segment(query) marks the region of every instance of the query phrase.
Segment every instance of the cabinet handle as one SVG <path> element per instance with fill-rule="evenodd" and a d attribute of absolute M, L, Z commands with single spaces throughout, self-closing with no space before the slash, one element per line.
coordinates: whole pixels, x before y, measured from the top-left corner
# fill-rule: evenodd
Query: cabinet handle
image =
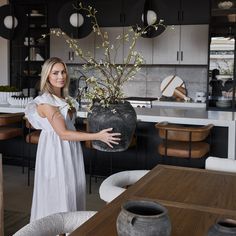
<path fill-rule="evenodd" d="M 179 51 L 177 51 L 177 61 L 179 61 Z"/>
<path fill-rule="evenodd" d="M 183 61 L 183 51 L 181 51 L 181 61 Z"/>
<path fill-rule="evenodd" d="M 74 61 L 74 52 L 73 51 L 69 51 L 69 61 Z"/>
<path fill-rule="evenodd" d="M 120 23 L 123 24 L 125 23 L 125 14 L 122 14 L 121 12 L 120 17 Z"/>

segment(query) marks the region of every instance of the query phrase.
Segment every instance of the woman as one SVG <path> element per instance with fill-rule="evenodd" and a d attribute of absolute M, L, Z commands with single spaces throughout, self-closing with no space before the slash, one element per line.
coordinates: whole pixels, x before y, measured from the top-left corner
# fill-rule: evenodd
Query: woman
<path fill-rule="evenodd" d="M 41 218 L 54 213 L 61 212 L 83 210 L 85 209 L 86 184 L 83 157 L 81 146 L 79 141 L 94 140 L 99 140 L 105 143 L 110 147 L 114 144 L 118 144 L 120 133 L 111 133 L 112 128 L 105 129 L 97 133 L 88 133 L 76 131 L 74 126 L 77 104 L 75 100 L 71 98 L 69 102 L 66 100 L 69 82 L 67 68 L 64 62 L 58 58 L 49 58 L 44 64 L 42 68 L 40 89 L 42 94 L 27 105 L 25 112 L 27 118 L 34 128 L 42 130 L 39 139 L 36 158 L 35 177 L 33 199 L 31 213 L 31 221 Z"/>

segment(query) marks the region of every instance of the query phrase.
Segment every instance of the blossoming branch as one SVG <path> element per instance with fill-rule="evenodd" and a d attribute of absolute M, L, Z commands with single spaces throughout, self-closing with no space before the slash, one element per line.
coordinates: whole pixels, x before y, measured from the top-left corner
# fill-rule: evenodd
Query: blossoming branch
<path fill-rule="evenodd" d="M 110 104 L 118 103 L 123 101 L 124 95 L 122 91 L 122 87 L 126 81 L 132 80 L 140 69 L 140 67 L 143 62 L 143 58 L 141 54 L 135 50 L 136 43 L 139 37 L 147 33 L 147 29 L 151 27 L 156 30 L 160 27 L 165 27 L 162 20 L 154 23 L 143 28 L 136 26 L 135 32 L 131 26 L 129 32 L 121 35 L 118 35 L 113 43 L 111 41 L 107 32 L 99 26 L 96 16 L 97 10 L 90 6 L 86 7 L 81 3 L 76 7 L 79 13 L 81 11 L 86 12 L 86 17 L 91 18 L 92 29 L 99 39 L 101 43 L 95 47 L 103 49 L 104 53 L 102 58 L 96 59 L 88 52 L 84 53 L 82 49 L 79 45 L 79 41 L 70 37 L 60 30 L 51 30 L 50 34 L 65 38 L 65 41 L 74 52 L 76 56 L 80 57 L 84 61 L 83 68 L 85 73 L 91 70 L 95 71 L 96 76 L 87 76 L 86 81 L 89 87 L 86 97 L 92 102 L 99 101 L 102 106 L 106 107 Z M 123 44 L 129 44 L 127 55 L 124 59 L 124 64 L 116 64 L 117 53 Z"/>

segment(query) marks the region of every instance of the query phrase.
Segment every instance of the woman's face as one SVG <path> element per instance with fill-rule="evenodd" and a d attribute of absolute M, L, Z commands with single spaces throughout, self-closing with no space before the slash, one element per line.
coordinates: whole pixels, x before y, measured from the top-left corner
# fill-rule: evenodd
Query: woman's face
<path fill-rule="evenodd" d="M 56 89 L 56 88 L 60 88 L 60 89 L 64 87 L 65 86 L 67 77 L 66 70 L 63 64 L 59 63 L 55 63 L 57 64 L 54 64 L 50 73 L 48 79 L 51 85 Z"/>

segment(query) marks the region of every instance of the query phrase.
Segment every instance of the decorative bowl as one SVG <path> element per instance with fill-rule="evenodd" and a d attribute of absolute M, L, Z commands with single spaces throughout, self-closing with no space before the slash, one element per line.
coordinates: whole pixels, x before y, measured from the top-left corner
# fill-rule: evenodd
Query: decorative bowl
<path fill-rule="evenodd" d="M 229 9 L 233 6 L 233 2 L 231 1 L 222 1 L 218 3 L 218 7 L 221 9 Z"/>

